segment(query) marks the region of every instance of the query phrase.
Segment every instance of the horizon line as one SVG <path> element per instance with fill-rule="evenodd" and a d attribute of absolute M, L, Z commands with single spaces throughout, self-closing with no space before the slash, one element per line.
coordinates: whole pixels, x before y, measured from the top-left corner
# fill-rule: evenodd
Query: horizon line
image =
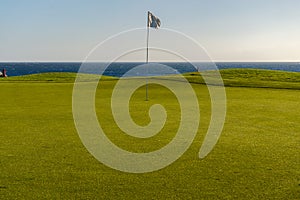
<path fill-rule="evenodd" d="M 269 63 L 273 62 L 274 63 L 287 62 L 291 62 L 300 63 L 300 60 L 210 60 L 206 61 L 191 61 L 190 63 L 212 62 L 218 63 L 222 62 L 223 63 L 235 63 L 233 62 L 240 63 L 257 63 L 259 62 L 264 63 Z M 26 60 L 22 61 L 0 61 L 0 63 L 82 63 L 84 62 L 89 63 L 93 63 L 97 62 L 102 63 L 109 62 L 111 61 L 96 61 L 98 60 L 92 61 L 72 60 L 65 60 L 61 61 L 57 60 L 58 61 L 50 60 L 51 61 L 43 60 Z M 187 63 L 183 61 L 178 61 L 170 60 L 172 61 L 165 60 L 167 61 L 152 61 L 149 63 L 166 63 L 164 62 L 173 63 Z M 131 61 L 121 61 L 123 60 L 115 62 L 113 63 L 142 63 L 146 61 L 137 61 L 139 60 Z"/>

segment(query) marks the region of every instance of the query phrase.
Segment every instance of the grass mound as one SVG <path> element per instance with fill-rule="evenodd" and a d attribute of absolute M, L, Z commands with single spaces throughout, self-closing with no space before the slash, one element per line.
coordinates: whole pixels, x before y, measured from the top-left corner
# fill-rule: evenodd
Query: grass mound
<path fill-rule="evenodd" d="M 244 87 L 265 88 L 269 88 L 290 89 L 300 89 L 300 73 L 296 72 L 289 72 L 272 70 L 250 69 L 226 69 L 224 70 L 220 70 L 221 75 L 225 86 L 236 87 Z M 205 73 L 205 76 L 211 78 L 213 81 L 216 72 L 210 71 L 205 72 L 201 72 L 200 74 L 196 72 L 188 73 L 184 74 L 189 81 L 193 83 L 200 83 L 204 84 L 205 83 L 201 75 Z"/>
<path fill-rule="evenodd" d="M 0 78 L 0 82 L 49 82 L 74 82 L 77 76 L 79 76 L 81 81 L 95 81 L 99 79 L 99 75 L 91 74 L 81 74 L 66 72 L 52 72 L 48 73 L 43 73 L 27 75 L 20 76 L 16 76 L 4 78 Z M 109 80 L 116 79 L 113 77 L 105 76 L 101 76 L 102 80 Z"/>

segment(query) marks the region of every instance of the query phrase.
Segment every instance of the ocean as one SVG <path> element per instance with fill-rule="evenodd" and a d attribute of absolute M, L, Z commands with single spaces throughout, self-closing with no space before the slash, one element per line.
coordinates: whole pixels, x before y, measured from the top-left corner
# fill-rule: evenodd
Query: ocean
<path fill-rule="evenodd" d="M 0 69 L 1 71 L 4 67 L 7 71 L 7 76 L 16 76 L 32 74 L 48 72 L 77 72 L 82 64 L 79 62 L 0 62 Z M 294 72 L 300 72 L 300 62 L 217 62 L 216 65 L 219 69 L 242 68 L 261 69 L 278 70 Z M 103 73 L 105 75 L 111 76 L 120 77 L 129 70 L 139 65 L 144 63 L 132 62 L 119 62 L 117 63 L 111 63 Z M 173 68 L 174 68 L 174 74 L 177 70 L 178 73 L 192 72 L 197 70 L 189 63 L 180 63 L 172 62 L 166 63 L 161 63 Z M 154 71 L 147 75 L 157 75 Z M 93 63 L 93 65 L 97 65 L 97 63 Z M 136 74 L 139 75 L 146 75 L 144 74 Z M 101 63 L 98 65 L 101 66 Z"/>

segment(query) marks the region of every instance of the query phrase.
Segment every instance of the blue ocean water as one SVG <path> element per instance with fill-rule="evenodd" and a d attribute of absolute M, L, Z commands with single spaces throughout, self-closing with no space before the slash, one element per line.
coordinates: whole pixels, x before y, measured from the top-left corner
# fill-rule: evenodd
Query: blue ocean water
<path fill-rule="evenodd" d="M 81 62 L 16 62 L 18 63 L 10 62 L 2 62 L 0 65 L 0 69 L 1 71 L 4 67 L 7 71 L 7 76 L 16 76 L 32 74 L 47 72 L 77 72 L 81 66 Z M 296 72 L 300 72 L 300 62 L 218 62 L 214 64 L 216 64 L 219 69 L 242 68 L 263 69 L 278 70 Z M 132 62 L 119 62 L 117 63 L 111 63 L 104 72 L 104 75 L 120 77 L 129 70 L 136 66 L 144 63 Z M 174 74 L 176 70 L 180 73 L 191 72 L 197 70 L 189 63 L 177 63 L 175 62 L 169 63 L 161 63 L 173 68 L 174 68 Z M 156 75 L 154 71 L 148 75 Z M 91 63 L 91 65 L 97 65 L 97 63 Z M 143 73 L 139 75 L 144 75 Z"/>

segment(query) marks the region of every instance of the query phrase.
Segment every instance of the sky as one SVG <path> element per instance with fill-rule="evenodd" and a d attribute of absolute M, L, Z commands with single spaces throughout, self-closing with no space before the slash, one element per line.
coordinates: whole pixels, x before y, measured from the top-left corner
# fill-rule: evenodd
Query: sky
<path fill-rule="evenodd" d="M 187 35 L 201 45 L 213 61 L 300 61 L 300 0 L 192 0 L 188 1 L 168 0 L 122 0 L 112 0 L 108 1 L 96 0 L 28 0 L 24 1 L 16 0 L 0 0 L 0 62 L 15 61 L 82 61 L 96 45 L 110 37 L 123 31 L 146 27 L 146 14 L 148 10 L 161 19 L 161 29 L 150 31 L 150 47 L 155 44 L 156 38 L 161 39 L 165 45 L 170 44 L 170 51 L 179 40 L 162 33 L 164 29 L 172 29 Z M 128 34 L 122 42 L 111 42 L 106 54 L 112 57 L 114 49 L 127 48 L 141 44 L 141 40 L 146 40 L 145 35 L 139 36 Z M 185 55 L 196 53 L 196 47 L 182 40 L 176 48 L 186 49 Z M 129 60 L 139 61 L 145 59 L 139 54 L 131 56 Z M 155 56 L 157 60 L 163 59 L 164 53 Z"/>

